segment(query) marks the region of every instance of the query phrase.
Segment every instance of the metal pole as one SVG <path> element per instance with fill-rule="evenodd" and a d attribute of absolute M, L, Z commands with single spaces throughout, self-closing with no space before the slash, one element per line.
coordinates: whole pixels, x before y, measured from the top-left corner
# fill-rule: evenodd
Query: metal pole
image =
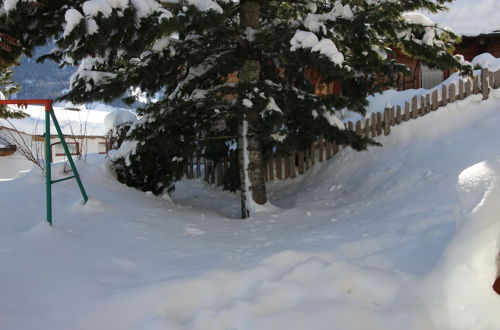
<path fill-rule="evenodd" d="M 47 221 L 52 227 L 52 196 L 51 183 L 52 185 L 51 178 L 51 158 L 50 131 L 50 120 L 51 104 L 47 103 L 45 106 L 45 165 L 46 187 L 46 213 Z"/>
<path fill-rule="evenodd" d="M 88 201 L 88 197 L 85 190 L 80 178 L 80 177 L 68 148 L 63 134 L 61 130 L 56 117 L 52 109 L 51 108 L 50 114 L 60 139 L 62 145 L 73 172 L 75 178 L 77 182 L 83 198 L 84 200 L 84 204 Z"/>

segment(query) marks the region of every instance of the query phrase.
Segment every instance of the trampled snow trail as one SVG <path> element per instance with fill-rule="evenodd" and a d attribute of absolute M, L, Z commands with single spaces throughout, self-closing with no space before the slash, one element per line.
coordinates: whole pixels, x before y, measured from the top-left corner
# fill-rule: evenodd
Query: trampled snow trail
<path fill-rule="evenodd" d="M 43 223 L 44 190 L 42 174 L 31 172 L 15 180 L 0 183 L 0 329 L 260 329 L 367 329 L 474 329 L 500 329 L 500 298 L 490 289 L 496 275 L 495 257 L 498 252 L 498 210 L 500 167 L 500 93 L 496 90 L 485 103 L 475 96 L 394 128 L 390 136 L 378 139 L 385 146 L 358 153 L 346 148 L 331 161 L 319 166 L 293 181 L 275 183 L 270 186 L 271 203 L 277 208 L 244 221 L 238 219 L 238 196 L 192 181 L 180 182 L 172 201 L 133 190 L 117 183 L 101 159 L 77 163 L 91 200 L 83 207 L 75 182 L 67 181 L 54 186 L 54 228 Z"/>

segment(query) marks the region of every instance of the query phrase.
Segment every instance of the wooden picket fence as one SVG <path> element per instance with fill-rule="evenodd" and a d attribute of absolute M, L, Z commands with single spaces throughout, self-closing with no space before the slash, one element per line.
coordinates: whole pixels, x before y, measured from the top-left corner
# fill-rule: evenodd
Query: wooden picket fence
<path fill-rule="evenodd" d="M 360 135 L 372 138 L 383 134 L 389 135 L 392 127 L 407 121 L 419 118 L 446 105 L 463 99 L 474 94 L 482 94 L 483 101 L 489 97 L 490 88 L 496 89 L 500 87 L 500 70 L 493 72 L 483 69 L 481 75 L 458 80 L 458 87 L 453 84 L 445 85 L 429 94 L 414 97 L 402 107 L 400 106 L 387 108 L 382 112 L 372 113 L 370 118 L 354 122 L 350 121 L 346 123 L 346 129 L 353 131 Z M 273 154 L 264 166 L 265 181 L 284 180 L 301 175 L 318 163 L 331 159 L 335 154 L 345 146 L 339 146 L 334 143 L 330 143 L 323 138 L 319 139 L 305 150 L 300 151 L 290 154 L 283 154 L 277 153 Z M 226 170 L 232 166 L 228 159 L 216 162 L 199 157 L 196 157 L 188 161 L 185 171 L 186 177 L 191 179 L 203 177 L 206 182 L 210 184 L 222 185 L 225 176 Z"/>

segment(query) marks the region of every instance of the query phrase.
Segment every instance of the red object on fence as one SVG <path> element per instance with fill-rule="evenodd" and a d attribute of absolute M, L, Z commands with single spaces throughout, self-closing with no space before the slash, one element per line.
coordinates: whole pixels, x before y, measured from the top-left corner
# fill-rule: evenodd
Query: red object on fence
<path fill-rule="evenodd" d="M 19 99 L 15 100 L 0 100 L 0 104 L 5 104 L 16 105 L 20 108 L 24 107 L 25 108 L 29 105 L 43 105 L 45 106 L 45 110 L 46 112 L 50 112 L 52 108 L 52 103 L 53 101 L 49 99 Z"/>

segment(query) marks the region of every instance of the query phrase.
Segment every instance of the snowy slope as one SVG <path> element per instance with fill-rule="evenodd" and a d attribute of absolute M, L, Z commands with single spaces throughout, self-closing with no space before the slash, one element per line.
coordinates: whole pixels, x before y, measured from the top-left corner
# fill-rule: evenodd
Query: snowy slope
<path fill-rule="evenodd" d="M 490 289 L 496 275 L 495 258 L 499 250 L 498 203 L 500 196 L 500 91 L 495 91 L 485 103 L 477 95 L 396 127 L 390 136 L 377 138 L 385 146 L 358 153 L 346 148 L 331 161 L 294 180 L 276 183 L 270 186 L 271 202 L 278 208 L 244 221 L 237 219 L 239 200 L 235 195 L 205 186 L 197 181 L 180 182 L 173 201 L 133 190 L 116 183 L 102 159 L 77 163 L 91 200 L 83 207 L 75 182 L 65 181 L 54 186 L 54 228 L 44 224 L 43 175 L 33 172 L 11 181 L 0 182 L 0 329 L 120 329 L 395 329 L 500 329 L 500 298 Z"/>

